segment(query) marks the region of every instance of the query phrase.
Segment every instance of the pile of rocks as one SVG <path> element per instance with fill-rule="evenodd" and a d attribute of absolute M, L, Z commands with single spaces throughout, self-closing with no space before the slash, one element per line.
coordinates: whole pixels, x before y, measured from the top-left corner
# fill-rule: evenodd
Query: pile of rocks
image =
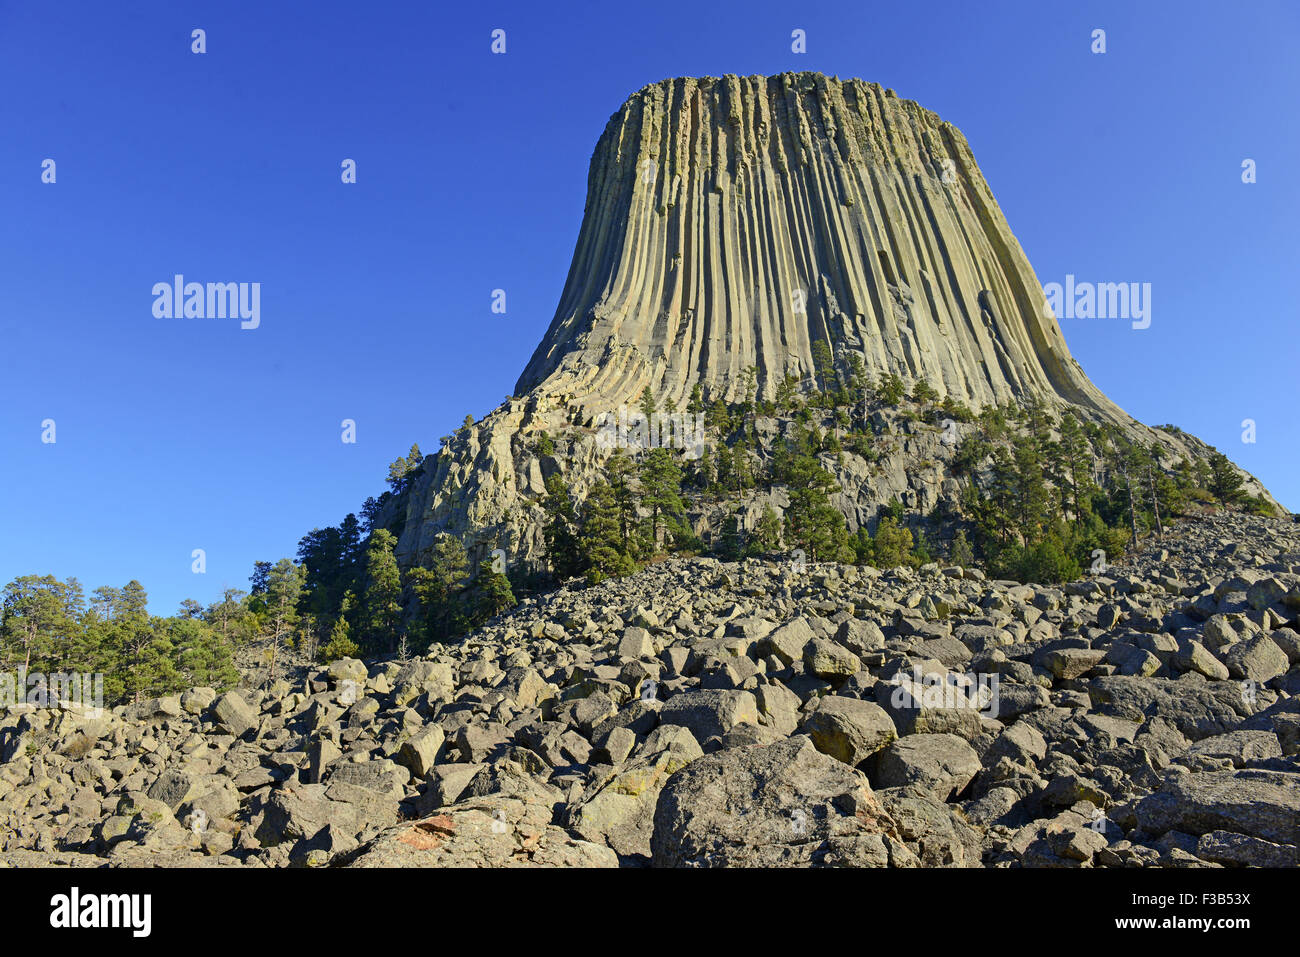
<path fill-rule="evenodd" d="M 0 860 L 19 865 L 672 866 L 1295 866 L 1300 834 L 1300 525 L 1236 514 L 1187 521 L 1130 563 L 1057 588 L 987 580 L 978 570 L 930 565 L 918 570 L 679 559 L 597 587 L 566 589 L 528 601 L 457 644 L 408 661 L 337 661 L 295 683 L 285 680 L 221 694 L 203 688 L 94 716 L 70 710 L 15 711 L 0 718 Z"/>

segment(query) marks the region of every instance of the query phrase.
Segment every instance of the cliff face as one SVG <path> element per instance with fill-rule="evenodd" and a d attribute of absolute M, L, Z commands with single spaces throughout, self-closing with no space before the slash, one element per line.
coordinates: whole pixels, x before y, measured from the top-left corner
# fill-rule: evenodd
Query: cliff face
<path fill-rule="evenodd" d="M 517 396 L 535 389 L 569 398 L 591 415 L 636 398 L 644 387 L 681 405 L 698 382 L 707 399 L 734 398 L 745 368 L 758 367 L 760 392 L 770 397 L 783 375 L 812 372 L 814 343 L 825 341 L 834 353 L 859 352 L 872 376 L 891 371 L 908 380 L 924 378 L 941 393 L 975 406 L 1029 396 L 1073 403 L 1119 423 L 1131 421 L 1089 382 L 1069 353 L 1032 269 L 1007 225 L 960 131 L 928 111 L 873 84 L 812 74 L 665 80 L 640 90 L 611 118 L 591 161 L 586 212 L 565 289 L 552 324 L 517 384 Z"/>

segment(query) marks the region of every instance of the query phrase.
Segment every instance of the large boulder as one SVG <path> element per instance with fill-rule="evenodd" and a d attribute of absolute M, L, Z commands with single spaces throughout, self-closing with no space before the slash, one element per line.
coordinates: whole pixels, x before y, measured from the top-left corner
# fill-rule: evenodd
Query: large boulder
<path fill-rule="evenodd" d="M 213 704 L 212 711 L 218 726 L 228 733 L 237 737 L 242 737 L 257 725 L 257 713 L 241 695 L 232 691 L 223 695 Z"/>
<path fill-rule="evenodd" d="M 805 647 L 816 637 L 806 618 L 800 617 L 778 627 L 758 643 L 759 653 L 765 656 L 774 656 L 787 665 L 802 660 Z"/>
<path fill-rule="evenodd" d="M 658 797 L 651 845 L 653 865 L 672 867 L 912 866 L 917 859 L 897 835 L 893 824 L 876 800 L 864 775 L 818 751 L 807 736 L 799 735 L 774 744 L 731 749 L 697 759 L 671 778 Z"/>
<path fill-rule="evenodd" d="M 1149 834 L 1160 835 L 1173 831 L 1202 836 L 1214 831 L 1225 831 L 1257 838 L 1276 844 L 1300 845 L 1300 774 L 1261 770 L 1233 770 L 1177 774 L 1166 779 L 1160 790 L 1139 801 L 1135 810 L 1138 825 Z"/>
<path fill-rule="evenodd" d="M 961 793 L 981 769 L 980 757 L 965 740 L 953 734 L 918 734 L 905 737 L 895 742 L 877 756 L 872 780 L 879 787 L 907 787 L 946 802 Z"/>
<path fill-rule="evenodd" d="M 574 838 L 551 822 L 552 811 L 548 806 L 530 803 L 515 797 L 495 795 L 454 804 L 425 819 L 388 828 L 354 853 L 345 855 L 347 866 L 363 868 L 477 867 L 618 867 L 618 856 L 607 847 Z"/>
<path fill-rule="evenodd" d="M 660 725 L 679 725 L 688 728 L 699 742 L 707 742 L 710 738 L 721 737 L 741 723 L 759 723 L 757 703 L 753 694 L 747 691 L 723 690 L 696 690 L 675 695 L 665 703 L 659 715 Z"/>
<path fill-rule="evenodd" d="M 1089 683 L 1088 692 L 1093 706 L 1103 713 L 1135 721 L 1142 721 L 1151 717 L 1167 718 L 1185 737 L 1194 740 L 1233 730 L 1256 709 L 1236 682 L 1207 682 L 1195 684 L 1184 681 L 1111 675 L 1095 678 Z"/>
<path fill-rule="evenodd" d="M 799 730 L 809 736 L 818 750 L 851 766 L 857 766 L 897 738 L 897 732 L 887 712 L 877 704 L 858 699 L 836 696 L 826 696 L 820 700 L 816 709 L 806 716 Z"/>
<path fill-rule="evenodd" d="M 578 806 L 571 819 L 571 828 L 587 840 L 608 845 L 621 855 L 650 856 L 655 808 L 661 789 L 671 776 L 703 754 L 696 742 L 688 735 L 682 737 L 683 745 L 674 740 L 657 752 L 637 758 L 618 770 Z"/>

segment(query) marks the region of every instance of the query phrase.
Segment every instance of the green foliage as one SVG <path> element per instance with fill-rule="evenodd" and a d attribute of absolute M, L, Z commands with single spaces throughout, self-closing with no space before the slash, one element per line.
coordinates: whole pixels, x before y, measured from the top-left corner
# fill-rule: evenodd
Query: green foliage
<path fill-rule="evenodd" d="M 787 374 L 777 386 L 775 401 L 777 411 L 782 414 L 791 414 L 797 407 L 799 378 L 792 374 Z"/>
<path fill-rule="evenodd" d="M 509 579 L 503 572 L 495 570 L 494 561 L 486 560 L 480 563 L 478 576 L 475 581 L 476 603 L 477 617 L 484 621 L 497 615 L 516 604 L 516 599 Z"/>
<path fill-rule="evenodd" d="M 361 646 L 368 654 L 391 654 L 398 649 L 402 611 L 401 604 L 401 578 L 393 550 L 396 542 L 394 536 L 384 528 L 372 533 L 366 550 L 365 567 L 365 585 L 361 608 Z"/>
<path fill-rule="evenodd" d="M 635 560 L 627 550 L 622 536 L 618 501 L 610 484 L 603 481 L 593 485 L 583 506 L 583 512 L 579 542 L 588 582 L 594 584 L 610 577 L 622 577 L 635 570 Z"/>
<path fill-rule="evenodd" d="M 702 395 L 702 386 L 697 382 L 692 389 L 686 409 L 689 414 L 698 414 L 704 412 L 705 406 Z"/>
<path fill-rule="evenodd" d="M 468 630 L 468 618 L 462 594 L 467 584 L 469 560 L 462 542 L 453 535 L 443 534 L 438 536 L 425 564 L 414 566 L 406 571 L 406 585 L 412 596 L 411 632 L 419 645 L 425 647 L 434 642 L 447 640 Z"/>
<path fill-rule="evenodd" d="M 1242 477 L 1226 456 L 1216 450 L 1210 456 L 1208 461 L 1209 475 L 1208 489 L 1221 504 L 1228 505 L 1239 504 L 1245 496 Z"/>
<path fill-rule="evenodd" d="M 640 507 L 649 511 L 648 526 L 650 544 L 655 548 L 672 543 L 674 538 L 680 541 L 686 522 L 685 518 L 686 506 L 681 494 L 682 472 L 676 453 L 666 448 L 654 448 L 647 453 L 641 465 L 639 477 L 641 492 Z"/>
<path fill-rule="evenodd" d="M 950 545 L 948 559 L 952 564 L 964 567 L 974 565 L 974 552 L 964 529 L 958 529 Z"/>
<path fill-rule="evenodd" d="M 350 637 L 351 627 L 347 616 L 355 605 L 355 599 L 352 593 L 348 591 L 342 600 L 339 615 L 332 625 L 327 641 L 320 649 L 320 657 L 327 662 L 343 658 L 356 657 L 360 652 L 360 648 Z"/>
<path fill-rule="evenodd" d="M 912 401 L 922 405 L 928 405 L 938 400 L 939 396 L 938 392 L 924 379 L 918 379 L 913 385 L 911 396 Z"/>
<path fill-rule="evenodd" d="M 772 553 L 780 547 L 782 530 L 782 519 L 770 505 L 766 505 L 745 547 L 745 553 L 754 556 Z"/>
<path fill-rule="evenodd" d="M 911 530 L 901 525 L 891 514 L 885 514 L 880 518 L 872 544 L 869 563 L 880 568 L 893 568 L 918 564 L 913 554 L 913 536 Z"/>
<path fill-rule="evenodd" d="M 423 456 L 417 444 L 413 444 L 409 453 L 406 457 L 400 457 L 390 464 L 388 471 L 387 482 L 393 494 L 399 495 L 406 491 L 415 477 L 422 468 Z M 467 417 L 471 424 L 473 418 Z"/>
<path fill-rule="evenodd" d="M 890 373 L 882 376 L 880 381 L 875 390 L 878 401 L 885 405 L 896 406 L 902 401 L 906 393 L 906 389 L 902 380 L 896 374 Z"/>
<path fill-rule="evenodd" d="M 651 419 L 657 410 L 653 394 L 649 386 L 645 386 L 641 398 L 640 410 L 645 417 L 647 424 Z"/>
<path fill-rule="evenodd" d="M 554 575 L 562 581 L 580 574 L 583 567 L 576 510 L 570 494 L 557 472 L 545 479 L 546 495 L 542 504 L 546 519 L 544 534 L 548 558 Z"/>
<path fill-rule="evenodd" d="M 845 521 L 841 513 L 830 503 L 828 491 L 838 487 L 834 477 L 823 469 L 814 454 L 811 433 L 800 432 L 791 443 L 779 449 L 774 464 L 774 478 L 786 485 L 790 503 L 785 512 L 785 536 L 787 544 L 804 549 L 810 561 L 847 561 L 852 553 Z"/>
<path fill-rule="evenodd" d="M 250 617 L 245 596 L 229 588 L 222 601 L 205 611 L 195 602 L 185 601 L 179 615 L 163 618 L 148 615 L 146 591 L 134 580 L 122 588 L 100 587 L 88 603 L 76 578 L 61 581 L 51 576 L 20 576 L 4 587 L 0 604 L 0 667 L 9 672 L 24 668 L 31 674 L 102 675 L 105 705 L 113 706 L 204 684 L 224 691 L 239 680 L 232 658 L 234 624 Z M 231 603 L 239 607 L 237 612 L 225 606 Z"/>

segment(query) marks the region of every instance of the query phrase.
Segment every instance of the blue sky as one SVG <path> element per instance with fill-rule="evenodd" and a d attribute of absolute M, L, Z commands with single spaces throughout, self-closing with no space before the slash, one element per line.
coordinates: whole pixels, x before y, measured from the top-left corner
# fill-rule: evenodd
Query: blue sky
<path fill-rule="evenodd" d="M 185 596 L 210 602 L 224 585 L 246 586 L 252 562 L 291 555 L 305 531 L 334 523 L 382 490 L 387 464 L 416 441 L 429 451 L 469 413 L 480 417 L 507 395 L 554 313 L 582 216 L 588 159 L 605 122 L 631 91 L 668 76 L 813 70 L 882 83 L 960 127 L 1040 279 L 1151 282 L 1152 326 L 1136 332 L 1123 320 L 1062 320 L 1065 339 L 1089 376 L 1127 411 L 1149 424 L 1172 422 L 1212 443 L 1262 479 L 1286 506 L 1300 508 L 1296 295 L 1300 135 L 1292 118 L 1300 89 L 1300 16 L 1294 3 L 1069 3 L 790 4 L 786 2 L 462 5 L 216 2 L 0 4 L 0 568 L 0 584 L 22 573 L 76 575 L 88 588 L 140 579 L 157 614 L 171 613 Z M 234 321 L 155 319 L 151 286 L 179 272 L 189 280 L 261 282 L 261 328 L 244 331 Z M 507 315 L 490 312 L 492 289 L 507 290 Z M 506 29 L 507 54 L 489 52 L 493 28 Z M 357 161 L 357 184 L 340 183 L 344 158 Z M 206 30 L 207 53 L 191 54 L 192 29 Z M 342 419 L 357 421 L 357 444 L 341 442 Z M 207 574 L 191 573 L 193 548 L 207 552 Z M 1244 158 L 1256 160 L 1258 183 L 1240 182 Z M 793 29 L 806 30 L 807 53 L 790 52 Z M 1090 52 L 1093 29 L 1106 30 L 1107 53 Z M 41 420 L 55 419 L 57 442 L 41 443 Z M 1257 442 L 1241 442 L 1242 419 L 1256 420 Z M 41 183 L 43 159 L 55 159 L 57 182 Z"/>

